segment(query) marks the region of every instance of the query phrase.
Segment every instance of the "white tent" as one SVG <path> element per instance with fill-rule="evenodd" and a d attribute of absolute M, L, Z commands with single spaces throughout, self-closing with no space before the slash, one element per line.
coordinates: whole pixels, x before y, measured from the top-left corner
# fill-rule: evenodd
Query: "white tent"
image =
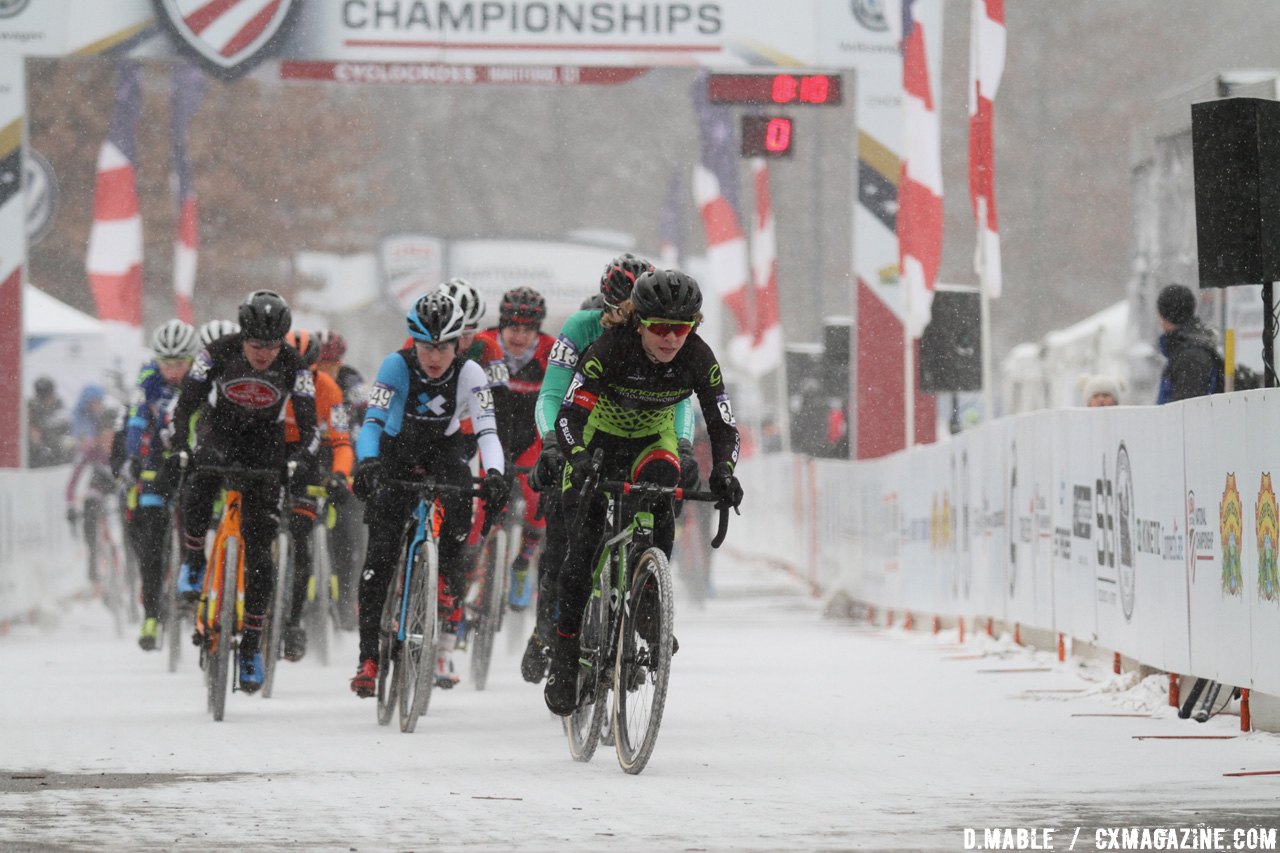
<path fill-rule="evenodd" d="M 98 384 L 115 396 L 123 398 L 124 389 L 118 378 L 105 368 L 108 361 L 104 356 L 108 342 L 108 329 L 102 322 L 60 301 L 28 283 L 23 291 L 23 322 L 24 344 L 23 382 L 24 396 L 30 396 L 35 378 L 46 376 L 54 380 L 59 394 L 70 411 L 75 404 L 83 388 L 89 384 Z M 134 377 L 126 377 L 123 382 L 131 383 Z"/>

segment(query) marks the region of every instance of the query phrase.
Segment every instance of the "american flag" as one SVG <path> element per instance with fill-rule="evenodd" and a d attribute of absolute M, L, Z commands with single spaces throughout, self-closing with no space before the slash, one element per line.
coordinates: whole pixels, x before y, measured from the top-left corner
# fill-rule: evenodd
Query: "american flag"
<path fill-rule="evenodd" d="M 1002 289 L 1000 248 L 994 189 L 994 155 L 993 104 L 1003 71 L 1006 39 L 1004 0 L 973 0 L 971 11 L 969 118 L 970 135 L 969 183 L 973 210 L 978 231 L 978 251 L 975 256 L 977 271 L 983 278 L 989 296 L 998 297 Z M 985 203 L 985 220 L 981 212 Z"/>
<path fill-rule="evenodd" d="M 86 262 L 86 269 L 100 320 L 140 329 L 142 322 L 142 229 L 136 187 L 136 126 L 141 111 L 140 68 L 135 62 L 124 62 L 119 65 L 116 98 L 108 137 L 102 145 L 98 157 L 93 217 Z"/>
<path fill-rule="evenodd" d="M 906 0 L 903 5 L 904 27 L 903 83 L 904 95 L 904 128 L 898 212 L 896 223 L 899 246 L 899 258 L 908 306 L 905 318 L 907 329 L 913 337 L 919 336 L 929 319 L 931 301 L 941 259 L 943 230 L 943 206 L 940 149 L 940 128 L 935 97 L 936 87 L 931 71 L 927 39 L 939 39 L 940 33 L 928 31 L 923 21 L 914 15 L 917 0 Z"/>
<path fill-rule="evenodd" d="M 695 201 L 700 211 L 707 245 L 711 290 L 719 293 L 737 322 L 737 337 L 747 338 L 730 346 L 732 352 L 750 351 L 750 331 L 753 327 L 751 299 L 751 279 L 746 241 L 739 212 L 737 186 L 737 142 L 731 110 L 726 106 L 710 104 L 705 73 L 699 75 L 693 86 L 693 96 L 700 129 L 701 161 L 695 166 L 693 185 Z"/>
<path fill-rule="evenodd" d="M 203 97 L 207 85 L 204 73 L 189 65 L 176 65 L 172 71 L 170 105 L 172 157 L 177 194 L 177 223 L 174 252 L 174 283 L 176 311 L 179 318 L 190 323 L 195 322 L 192 304 L 197 269 L 198 231 L 197 200 L 187 148 L 187 134 L 190 123 Z"/>

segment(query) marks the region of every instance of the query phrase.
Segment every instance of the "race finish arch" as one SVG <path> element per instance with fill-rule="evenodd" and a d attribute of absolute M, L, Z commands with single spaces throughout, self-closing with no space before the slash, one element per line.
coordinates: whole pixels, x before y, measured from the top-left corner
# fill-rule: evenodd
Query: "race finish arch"
<path fill-rule="evenodd" d="M 322 0 L 0 0 L 0 467 L 18 467 L 23 463 L 22 298 L 28 242 L 21 179 L 27 132 L 25 59 L 78 55 L 140 56 L 198 62 L 209 74 L 230 79 L 251 71 L 308 79 L 428 82 L 445 75 L 485 73 L 508 78 L 538 74 L 548 82 L 576 82 L 601 70 L 674 66 L 719 69 L 834 69 L 854 71 L 858 178 L 847 190 L 853 211 L 853 266 L 858 292 L 848 297 L 858 316 L 850 375 L 858 455 L 878 455 L 903 445 L 903 330 L 895 219 L 902 117 L 901 0 L 643 0 Z M 942 0 L 916 0 L 911 14 L 940 36 Z M 779 145 L 788 128 L 763 128 L 761 145 Z"/>

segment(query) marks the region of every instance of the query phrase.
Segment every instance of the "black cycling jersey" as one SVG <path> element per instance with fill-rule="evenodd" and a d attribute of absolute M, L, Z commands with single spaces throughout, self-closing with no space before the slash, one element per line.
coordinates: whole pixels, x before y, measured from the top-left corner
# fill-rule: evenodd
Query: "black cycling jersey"
<path fill-rule="evenodd" d="M 187 424 L 202 404 L 207 404 L 199 424 L 200 439 L 222 448 L 248 441 L 259 441 L 264 435 L 283 446 L 285 405 L 292 397 L 295 417 L 300 431 L 300 445 L 313 454 L 317 451 L 320 439 L 317 425 L 313 375 L 297 351 L 284 344 L 272 364 L 263 371 L 254 370 L 243 351 L 244 334 L 238 333 L 217 339 L 198 355 L 182 386 L 172 423 Z"/>
<path fill-rule="evenodd" d="M 674 445 L 674 405 L 695 393 L 708 426 L 714 465 L 727 460 L 736 465 L 741 442 L 719 365 L 710 347 L 695 332 L 690 334 L 675 358 L 667 364 L 655 362 L 644 351 L 638 332 L 632 327 L 618 327 L 606 330 L 581 356 L 573 381 L 567 392 L 557 422 L 557 439 L 566 455 L 588 444 L 595 431 L 626 438 L 669 434 Z"/>

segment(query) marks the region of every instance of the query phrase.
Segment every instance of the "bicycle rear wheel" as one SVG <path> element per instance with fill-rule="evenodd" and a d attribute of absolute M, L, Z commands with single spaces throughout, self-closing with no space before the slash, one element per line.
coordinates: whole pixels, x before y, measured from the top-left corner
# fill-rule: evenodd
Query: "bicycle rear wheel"
<path fill-rule="evenodd" d="M 403 562 L 400 570 L 396 571 L 386 593 L 380 621 L 378 653 L 377 697 L 377 718 L 379 725 L 388 725 L 396 708 L 399 691 L 399 673 L 397 672 L 399 655 L 399 642 L 397 637 L 404 586 Z"/>
<path fill-rule="evenodd" d="M 674 615 L 672 582 L 667 558 L 659 548 L 650 547 L 642 553 L 634 566 L 627 584 L 626 597 L 619 626 L 614 672 L 615 696 L 613 723 L 615 747 L 620 765 L 627 773 L 638 774 L 644 769 L 654 748 L 662 718 L 670 673 Z"/>
<path fill-rule="evenodd" d="M 418 718 L 426 712 L 434 684 L 436 651 L 439 631 L 438 598 L 438 567 L 436 542 L 431 538 L 420 544 L 413 568 L 406 616 L 405 637 L 400 649 L 400 675 L 399 719 L 402 732 L 409 733 L 414 731 Z"/>
<path fill-rule="evenodd" d="M 162 618 L 164 627 L 163 641 L 167 648 L 167 664 L 169 673 L 176 672 L 181 661 L 182 633 L 182 625 L 184 618 L 189 616 L 190 608 L 178 600 L 178 592 L 177 587 L 181 561 L 176 544 L 177 534 L 171 525 L 166 540 L 166 550 L 169 554 L 167 578 L 161 597 Z"/>
<path fill-rule="evenodd" d="M 236 614 L 236 582 L 240 543 L 236 538 L 228 538 L 224 543 L 222 565 L 210 569 L 221 573 L 212 586 L 219 597 L 216 603 L 217 620 L 208 642 L 212 643 L 209 665 L 206 671 L 209 697 L 209 708 L 215 721 L 223 721 L 232 665 Z"/>
<path fill-rule="evenodd" d="M 274 681 L 283 652 L 283 636 L 291 605 L 291 598 L 294 570 L 294 550 L 291 546 L 290 535 L 286 526 L 285 532 L 278 536 L 277 564 L 278 568 L 268 619 L 266 645 L 263 650 L 264 668 L 263 698 L 269 698 L 273 695 Z"/>
<path fill-rule="evenodd" d="M 608 653 L 608 640 L 610 636 L 608 595 L 603 595 L 598 588 L 585 607 L 579 638 L 580 648 L 578 675 L 578 706 L 571 715 L 562 718 L 571 756 L 577 761 L 584 762 L 590 761 L 594 755 L 607 721 L 610 686 L 612 675 Z M 611 586 L 607 571 L 602 574 L 601 588 L 607 590 Z"/>
<path fill-rule="evenodd" d="M 497 633 L 502 614 L 504 586 L 502 557 L 506 552 L 506 531 L 501 528 L 494 529 L 484 549 L 484 566 L 481 581 L 481 591 L 473 613 L 473 620 L 469 631 L 470 659 L 470 673 L 475 690 L 485 690 Z"/>

